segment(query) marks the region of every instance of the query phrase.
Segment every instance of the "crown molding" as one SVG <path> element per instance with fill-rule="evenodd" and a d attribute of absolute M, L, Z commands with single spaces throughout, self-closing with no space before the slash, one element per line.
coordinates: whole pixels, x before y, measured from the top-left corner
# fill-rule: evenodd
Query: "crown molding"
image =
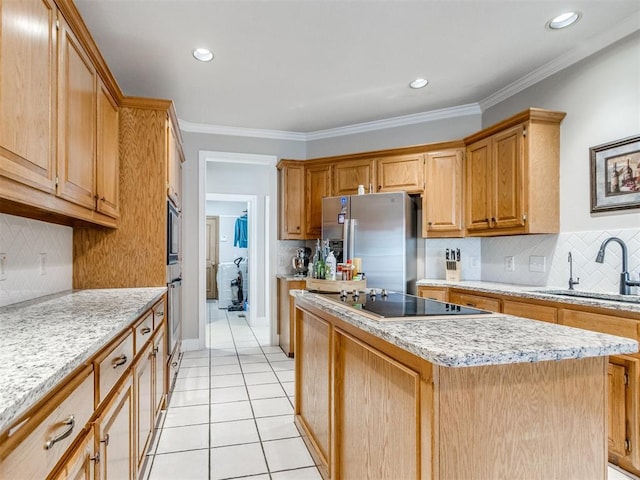
<path fill-rule="evenodd" d="M 485 98 L 478 103 L 483 111 L 513 96 L 531 86 L 551 76 L 556 73 L 569 67 L 589 56 L 607 47 L 621 39 L 640 30 L 640 12 L 629 17 L 626 21 L 622 22 L 615 28 L 595 36 L 576 48 L 560 56 Z"/>
<path fill-rule="evenodd" d="M 306 133 L 233 127 L 195 123 L 179 119 L 180 129 L 185 132 L 224 135 L 272 139 L 279 140 L 305 141 L 322 139 L 367 132 L 415 124 L 462 116 L 482 114 L 479 104 L 475 103 L 453 107 L 369 122 Z"/>
<path fill-rule="evenodd" d="M 478 103 L 469 104 L 414 114 L 346 126 L 307 133 L 307 140 L 316 140 L 368 132 L 434 121 L 443 119 L 480 114 L 482 113 Z"/>
<path fill-rule="evenodd" d="M 291 132 L 275 130 L 257 129 L 206 124 L 190 122 L 179 118 L 180 129 L 185 132 L 230 136 L 236 136 L 258 138 L 263 138 L 279 140 L 302 141 L 306 141 L 308 134 L 297 132 Z"/>
<path fill-rule="evenodd" d="M 241 164 L 258 165 L 275 166 L 278 160 L 277 156 L 260 154 L 250 154 L 230 152 L 208 151 L 200 151 L 201 156 L 205 161 L 215 163 L 228 163 Z"/>

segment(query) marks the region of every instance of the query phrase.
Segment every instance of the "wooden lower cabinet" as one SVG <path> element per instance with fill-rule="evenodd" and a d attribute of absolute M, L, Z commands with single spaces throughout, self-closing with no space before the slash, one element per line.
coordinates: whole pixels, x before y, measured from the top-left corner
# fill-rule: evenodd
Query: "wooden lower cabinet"
<path fill-rule="evenodd" d="M 295 407 L 296 421 L 304 433 L 303 439 L 311 446 L 310 450 L 314 455 L 316 463 L 325 477 L 330 470 L 331 446 L 331 426 L 332 422 L 330 405 L 331 391 L 331 325 L 327 322 L 314 314 L 306 312 L 296 312 L 296 342 L 297 348 L 295 366 L 296 373 L 295 392 L 296 403 Z"/>
<path fill-rule="evenodd" d="M 136 413 L 135 420 L 135 467 L 137 472 L 143 463 L 149 439 L 150 439 L 154 424 L 153 420 L 155 411 L 153 397 L 155 391 L 155 387 L 153 375 L 154 363 L 154 359 L 152 355 L 153 345 L 149 343 L 141 354 L 134 366 L 133 371 L 135 398 L 135 409 Z"/>
<path fill-rule="evenodd" d="M 501 312 L 501 301 L 495 298 L 476 295 L 454 291 L 450 291 L 448 296 L 449 302 L 470 307 L 493 312 Z"/>
<path fill-rule="evenodd" d="M 423 286 L 418 286 L 418 296 L 434 300 L 446 302 L 448 301 L 448 294 L 446 288 L 435 288 Z"/>
<path fill-rule="evenodd" d="M 120 386 L 108 405 L 95 423 L 98 441 L 100 445 L 100 462 L 98 463 L 99 479 L 104 480 L 114 479 L 123 480 L 131 480 L 135 479 L 134 464 L 135 455 L 134 442 L 134 390 L 132 378 L 129 376 Z"/>
<path fill-rule="evenodd" d="M 419 477 L 420 465 L 420 405 L 420 377 L 418 373 L 344 332 L 336 330 L 334 344 L 335 359 L 334 376 L 334 418 L 335 472 L 339 472 L 339 478 L 349 479 L 382 478 L 414 479 Z"/>
<path fill-rule="evenodd" d="M 95 455 L 95 436 L 93 428 L 91 428 L 79 445 L 73 451 L 69 459 L 53 479 L 54 480 L 93 480 L 96 478 L 94 465 L 99 464 L 99 455 Z"/>
<path fill-rule="evenodd" d="M 290 296 L 289 291 L 293 289 L 306 289 L 306 280 L 292 280 L 285 278 L 278 278 L 277 288 L 278 290 L 278 324 L 279 344 L 282 349 L 289 357 L 293 357 L 295 352 L 295 330 L 294 311 L 295 307 L 293 297 Z"/>
<path fill-rule="evenodd" d="M 557 323 L 557 308 L 549 306 L 534 304 L 526 302 L 515 301 L 503 299 L 502 302 L 502 313 L 510 315 L 553 323 Z"/>

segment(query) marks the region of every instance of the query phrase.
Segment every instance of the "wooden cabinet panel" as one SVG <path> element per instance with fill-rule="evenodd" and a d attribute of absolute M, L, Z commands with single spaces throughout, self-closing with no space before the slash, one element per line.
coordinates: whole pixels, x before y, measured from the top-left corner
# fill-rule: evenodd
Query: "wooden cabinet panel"
<path fill-rule="evenodd" d="M 0 93 L 0 116 L 3 120 L 0 124 L 0 175 L 7 177 L 43 191 L 53 193 L 55 188 L 55 141 L 57 49 L 56 23 L 57 11 L 55 4 L 49 0 L 25 0 L 21 1 L 4 1 L 0 3 Z M 28 20 L 28 29 L 39 34 L 26 36 L 21 25 Z"/>
<path fill-rule="evenodd" d="M 608 424 L 609 428 L 608 433 L 609 461 L 637 475 L 640 473 L 640 450 L 637 445 L 640 440 L 640 358 L 625 356 L 611 356 L 609 360 L 608 377 L 609 381 L 608 398 Z"/>
<path fill-rule="evenodd" d="M 463 157 L 464 153 L 462 149 L 454 149 L 437 152 L 428 152 L 425 156 L 425 189 L 422 202 L 423 222 L 422 221 L 423 237 L 462 237 L 464 233 L 462 215 L 463 217 Z"/>
<path fill-rule="evenodd" d="M 339 478 L 350 479 L 379 478 L 396 478 L 401 479 L 419 478 L 420 464 L 419 432 L 420 416 L 420 378 L 418 373 L 413 371 L 387 356 L 337 329 L 335 339 L 335 388 L 334 392 L 335 426 L 335 471 L 339 472 Z"/>
<path fill-rule="evenodd" d="M 544 321 L 551 323 L 557 323 L 557 309 L 553 307 L 503 299 L 502 302 L 502 313 L 510 315 Z"/>
<path fill-rule="evenodd" d="M 435 300 L 440 301 L 446 302 L 448 297 L 446 288 L 437 288 L 421 286 L 418 286 L 418 296 Z"/>
<path fill-rule="evenodd" d="M 98 79 L 97 100 L 97 142 L 96 165 L 96 207 L 97 211 L 115 218 L 119 217 L 119 112 L 117 104 L 102 81 Z"/>
<path fill-rule="evenodd" d="M 96 72 L 94 67 L 77 38 L 64 19 L 60 16 L 59 40 L 58 44 L 59 52 L 58 113 L 58 189 L 57 193 L 60 197 L 89 209 L 94 209 L 96 142 Z"/>
<path fill-rule="evenodd" d="M 104 411 L 96 421 L 98 440 L 100 446 L 99 479 L 104 480 L 110 479 L 131 480 L 135 478 L 134 474 L 133 461 L 135 457 L 133 432 L 134 402 L 133 386 L 131 376 L 128 376 L 126 380 L 122 383 Z"/>
<path fill-rule="evenodd" d="M 421 193 L 424 189 L 423 173 L 424 169 L 424 154 L 412 154 L 410 155 L 399 155 L 382 158 L 377 159 L 375 169 L 376 174 L 377 192 L 386 192 L 405 191 L 409 193 Z"/>
<path fill-rule="evenodd" d="M 519 125 L 498 134 L 493 138 L 494 147 L 493 174 L 493 189 L 492 228 L 510 228 L 524 226 L 524 201 L 523 180 L 524 158 L 523 146 L 524 136 L 524 125 Z"/>
<path fill-rule="evenodd" d="M 303 165 L 291 163 L 288 163 L 281 168 L 280 173 L 280 239 L 304 239 L 304 234 L 303 230 L 305 206 L 305 170 Z"/>
<path fill-rule="evenodd" d="M 295 347 L 295 300 L 290 296 L 289 291 L 293 289 L 306 289 L 306 280 L 289 280 L 285 278 L 278 278 L 278 324 L 279 344 L 283 351 L 290 357 L 294 357 Z"/>
<path fill-rule="evenodd" d="M 153 324 L 154 316 L 152 311 L 150 311 L 145 315 L 134 326 L 134 336 L 135 340 L 134 345 L 134 354 L 138 354 L 142 349 L 147 341 L 151 338 L 154 328 Z"/>
<path fill-rule="evenodd" d="M 309 239 L 321 237 L 322 229 L 322 199 L 331 195 L 331 165 L 319 165 L 305 167 L 306 179 L 305 189 L 306 193 L 305 228 L 305 238 Z"/>
<path fill-rule="evenodd" d="M 449 293 L 449 302 L 456 304 L 468 306 L 479 309 L 486 310 L 493 312 L 501 312 L 501 304 L 499 299 L 457 292 L 454 291 Z"/>
<path fill-rule="evenodd" d="M 373 188 L 375 177 L 375 170 L 374 161 L 370 159 L 365 159 L 361 160 L 352 160 L 335 162 L 333 166 L 333 181 L 332 185 L 333 191 L 333 196 L 350 195 L 357 194 L 358 186 L 363 185 L 367 193 Z"/>
<path fill-rule="evenodd" d="M 134 467 L 137 472 L 140 468 L 144 460 L 146 449 L 152 432 L 154 414 L 153 395 L 155 391 L 155 387 L 152 369 L 154 365 L 154 359 L 152 355 L 153 346 L 150 342 L 143 351 L 141 355 L 136 362 L 133 370 L 135 410 L 135 426 L 134 431 L 135 449 L 136 453 Z"/>
<path fill-rule="evenodd" d="M 320 467 L 327 471 L 331 468 L 329 463 L 331 456 L 330 447 L 331 425 L 330 405 L 331 359 L 331 327 L 329 323 L 306 311 L 298 311 L 296 317 L 296 394 L 296 413 L 309 439 L 317 448 L 320 454 Z"/>
<path fill-rule="evenodd" d="M 640 341 L 640 321 L 619 317 L 568 309 L 559 309 L 559 323 L 565 325 L 603 333 L 625 337 Z"/>
<path fill-rule="evenodd" d="M 177 207 L 181 207 L 181 193 L 182 171 L 182 163 L 183 159 L 181 147 L 181 143 L 178 137 L 178 132 L 169 119 L 167 122 L 167 169 L 167 195 Z"/>
<path fill-rule="evenodd" d="M 66 450 L 76 440 L 91 417 L 93 410 L 94 373 L 90 370 L 86 370 L 83 374 L 78 376 L 68 389 L 64 389 L 48 403 L 53 410 L 35 426 L 32 432 L 4 459 L 0 463 L 0 478 L 5 479 L 38 478 L 45 478 L 62 457 Z M 13 431 L 12 435 L 20 435 L 20 429 L 29 427 L 28 423 Z M 63 435 L 68 432 L 68 436 Z"/>
<path fill-rule="evenodd" d="M 164 408 L 166 395 L 167 391 L 165 387 L 166 371 L 167 366 L 166 359 L 167 351 L 166 346 L 165 325 L 159 327 L 154 339 L 152 352 L 154 364 L 153 375 L 154 389 L 155 389 L 153 398 L 154 406 L 154 419 L 158 418 L 161 409 Z"/>
<path fill-rule="evenodd" d="M 95 476 L 94 462 L 99 463 L 99 456 L 95 457 L 95 441 L 93 428 L 91 428 L 79 445 L 74 450 L 69 459 L 61 468 L 58 474 L 52 480 L 93 480 Z"/>
<path fill-rule="evenodd" d="M 468 231 L 490 229 L 492 187 L 493 189 L 491 173 L 492 166 L 491 157 L 492 153 L 491 146 L 491 138 L 482 140 L 467 147 L 466 162 L 466 189 L 465 193 L 466 197 L 466 227 Z"/>
<path fill-rule="evenodd" d="M 103 401 L 117 382 L 132 364 L 134 355 L 134 339 L 133 334 L 129 333 L 107 350 L 99 357 L 95 360 L 94 365 L 95 370 L 98 376 L 98 390 L 96 393 L 96 405 Z"/>

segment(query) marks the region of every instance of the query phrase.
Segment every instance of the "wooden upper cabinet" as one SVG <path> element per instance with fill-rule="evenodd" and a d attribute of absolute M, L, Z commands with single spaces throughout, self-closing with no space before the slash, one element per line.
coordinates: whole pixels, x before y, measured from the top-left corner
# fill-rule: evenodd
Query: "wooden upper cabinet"
<path fill-rule="evenodd" d="M 332 192 L 333 196 L 349 195 L 353 195 L 357 194 L 359 184 L 363 185 L 366 193 L 375 188 L 375 162 L 371 159 L 359 159 L 357 160 L 338 161 L 333 164 L 333 188 Z"/>
<path fill-rule="evenodd" d="M 399 155 L 386 157 L 377 159 L 375 168 L 376 176 L 376 192 L 388 192 L 405 191 L 409 193 L 422 193 L 424 189 L 423 170 L 424 172 L 424 154 L 411 154 L 407 155 Z"/>
<path fill-rule="evenodd" d="M 54 3 L 49 0 L 0 1 L 0 120 L 0 175 L 52 194 L 55 189 L 55 144 L 57 45 L 56 26 L 57 11 Z M 20 26 L 24 19 L 28 19 L 30 31 L 39 33 L 27 37 Z"/>
<path fill-rule="evenodd" d="M 306 180 L 305 186 L 306 198 L 305 223 L 305 239 L 320 238 L 322 230 L 322 199 L 331 195 L 331 164 L 324 165 L 319 165 L 309 166 L 305 168 Z"/>
<path fill-rule="evenodd" d="M 559 229 L 559 187 L 560 123 L 565 113 L 532 108 L 465 139 L 467 146 L 465 178 L 466 182 L 466 229 L 468 234 L 482 236 L 536 233 L 557 233 Z"/>
<path fill-rule="evenodd" d="M 167 192 L 168 196 L 176 206 L 180 207 L 181 203 L 182 161 L 183 163 L 183 155 L 180 142 L 178 137 L 178 133 L 172 122 L 168 119 L 167 126 L 168 130 L 167 135 L 167 163 Z"/>
<path fill-rule="evenodd" d="M 280 200 L 279 205 L 280 213 L 279 217 L 280 223 L 280 239 L 304 239 L 304 234 L 303 227 L 305 219 L 305 168 L 300 162 L 290 161 L 284 161 L 279 164 Z"/>
<path fill-rule="evenodd" d="M 97 94 L 97 144 L 96 167 L 96 179 L 97 193 L 96 210 L 100 212 L 115 218 L 119 217 L 119 113 L 118 106 L 103 82 L 99 79 Z"/>
<path fill-rule="evenodd" d="M 464 233 L 462 217 L 463 213 L 463 162 L 464 152 L 462 148 L 426 153 L 424 173 L 425 179 L 425 189 L 422 201 L 423 227 L 422 237 L 463 237 Z"/>
<path fill-rule="evenodd" d="M 89 209 L 94 209 L 95 201 L 96 115 L 96 70 L 77 38 L 62 16 L 60 16 L 59 43 L 59 58 L 58 107 L 58 196 Z"/>

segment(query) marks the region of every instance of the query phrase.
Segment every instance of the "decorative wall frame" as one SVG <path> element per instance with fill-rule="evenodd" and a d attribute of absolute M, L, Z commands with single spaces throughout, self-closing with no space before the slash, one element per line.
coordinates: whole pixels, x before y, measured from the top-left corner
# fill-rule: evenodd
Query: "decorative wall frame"
<path fill-rule="evenodd" d="M 595 146 L 590 148 L 591 174 L 591 213 L 608 211 L 640 208 L 640 135 L 638 135 Z"/>

